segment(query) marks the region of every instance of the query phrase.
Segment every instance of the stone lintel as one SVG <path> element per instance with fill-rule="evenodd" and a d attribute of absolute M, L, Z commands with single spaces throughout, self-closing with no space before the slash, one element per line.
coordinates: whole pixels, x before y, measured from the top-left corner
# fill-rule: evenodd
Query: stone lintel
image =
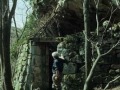
<path fill-rule="evenodd" d="M 120 64 L 112 64 L 111 67 L 113 69 L 120 69 Z"/>
<path fill-rule="evenodd" d="M 31 40 L 35 42 L 61 42 L 62 40 L 60 39 L 64 37 L 53 37 L 55 38 L 51 37 L 47 37 L 45 38 L 32 38 L 28 39 Z"/>

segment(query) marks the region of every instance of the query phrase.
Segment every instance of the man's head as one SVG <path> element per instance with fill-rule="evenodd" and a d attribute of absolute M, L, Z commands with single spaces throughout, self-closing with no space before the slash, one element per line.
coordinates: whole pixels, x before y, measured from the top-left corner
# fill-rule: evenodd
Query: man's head
<path fill-rule="evenodd" d="M 52 53 L 52 57 L 56 59 L 57 57 L 58 59 L 59 55 L 57 51 Z"/>

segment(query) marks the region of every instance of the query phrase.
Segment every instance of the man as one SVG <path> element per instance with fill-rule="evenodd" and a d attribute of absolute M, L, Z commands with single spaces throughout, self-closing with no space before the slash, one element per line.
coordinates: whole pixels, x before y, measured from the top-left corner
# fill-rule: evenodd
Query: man
<path fill-rule="evenodd" d="M 52 77 L 53 85 L 52 83 L 52 88 L 56 90 L 61 90 L 61 83 L 63 75 L 62 74 L 63 68 L 63 64 L 65 60 L 64 60 L 60 58 L 59 59 L 59 55 L 58 52 L 53 52 L 52 54 L 53 60 L 54 58 L 52 69 L 53 76 Z M 63 58 L 63 57 L 62 56 L 62 58 Z"/>

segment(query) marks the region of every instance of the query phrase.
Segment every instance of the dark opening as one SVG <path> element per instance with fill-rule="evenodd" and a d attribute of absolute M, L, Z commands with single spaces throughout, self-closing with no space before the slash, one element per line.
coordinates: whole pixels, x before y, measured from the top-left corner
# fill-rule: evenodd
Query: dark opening
<path fill-rule="evenodd" d="M 52 90 L 52 69 L 53 59 L 50 53 L 49 58 L 49 90 Z"/>
<path fill-rule="evenodd" d="M 52 68 L 53 62 L 53 58 L 51 54 L 52 54 L 52 52 L 56 51 L 57 47 L 56 48 L 57 44 L 53 43 L 56 45 L 50 45 L 49 48 L 49 89 L 47 90 L 52 90 Z"/>

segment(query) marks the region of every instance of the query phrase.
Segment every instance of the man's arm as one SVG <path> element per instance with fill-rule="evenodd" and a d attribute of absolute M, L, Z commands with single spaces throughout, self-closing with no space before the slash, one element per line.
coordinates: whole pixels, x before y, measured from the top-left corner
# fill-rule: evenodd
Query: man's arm
<path fill-rule="evenodd" d="M 55 80 L 57 80 L 59 76 L 60 72 L 59 71 L 59 65 L 58 61 L 56 61 L 55 66 L 56 66 L 56 70 L 55 75 L 56 73 L 55 78 Z"/>
<path fill-rule="evenodd" d="M 59 70 L 56 70 L 56 74 L 55 72 L 56 76 L 55 74 L 55 79 L 56 81 L 59 77 L 59 73 L 60 75 Z"/>
<path fill-rule="evenodd" d="M 59 58 L 63 60 L 63 64 L 64 63 L 68 64 L 69 63 L 68 59 L 67 61 L 62 53 L 61 56 Z"/>
<path fill-rule="evenodd" d="M 56 70 L 56 77 L 59 77 L 59 70 Z"/>
<path fill-rule="evenodd" d="M 59 71 L 57 69 L 56 71 L 55 79 L 56 81 L 59 77 Z"/>

